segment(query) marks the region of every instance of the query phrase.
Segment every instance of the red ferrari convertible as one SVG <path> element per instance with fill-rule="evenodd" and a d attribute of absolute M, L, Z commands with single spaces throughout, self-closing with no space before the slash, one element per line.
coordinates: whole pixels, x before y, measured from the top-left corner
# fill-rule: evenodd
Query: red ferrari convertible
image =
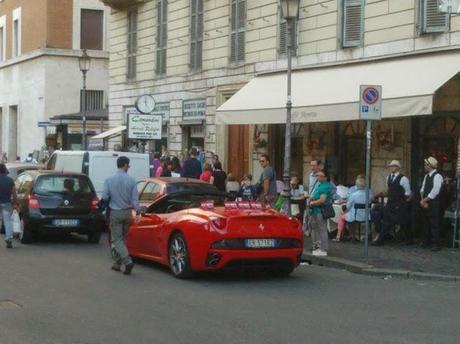
<path fill-rule="evenodd" d="M 186 278 L 199 271 L 215 271 L 227 268 L 268 268 L 276 274 L 289 274 L 299 265 L 303 248 L 303 235 L 299 221 L 281 214 L 271 209 L 264 208 L 260 203 L 238 202 L 228 201 L 227 194 L 222 194 L 212 186 L 198 181 L 150 179 L 143 183 L 155 183 L 160 191 L 154 197 L 145 214 L 131 225 L 127 242 L 128 249 L 132 256 L 157 262 L 168 266 L 175 277 Z M 141 190 L 141 199 L 145 205 L 146 198 Z"/>

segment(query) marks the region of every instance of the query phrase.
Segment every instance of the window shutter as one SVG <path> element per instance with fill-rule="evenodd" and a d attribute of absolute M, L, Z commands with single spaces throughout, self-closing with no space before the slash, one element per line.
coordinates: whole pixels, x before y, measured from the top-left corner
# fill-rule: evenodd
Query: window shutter
<path fill-rule="evenodd" d="M 286 54 L 287 52 L 287 22 L 283 19 L 280 20 L 279 40 L 279 54 L 282 55 Z"/>
<path fill-rule="evenodd" d="M 231 35 L 231 53 L 230 58 L 231 62 L 236 62 L 237 60 L 237 32 L 232 32 Z"/>
<path fill-rule="evenodd" d="M 449 25 L 449 14 L 439 12 L 439 7 L 438 0 L 423 0 L 423 32 L 425 33 L 444 32 L 448 31 Z"/>
<path fill-rule="evenodd" d="M 191 17 L 190 26 L 191 24 L 190 33 L 191 37 L 190 52 L 190 69 L 197 69 L 201 68 L 202 64 L 202 52 L 203 30 L 203 0 L 191 0 Z"/>
<path fill-rule="evenodd" d="M 168 15 L 167 0 L 159 0 L 157 8 L 157 42 L 156 65 L 156 74 L 165 74 L 166 72 L 167 36 L 167 13 Z"/>
<path fill-rule="evenodd" d="M 132 79 L 136 77 L 136 66 L 137 60 L 136 56 L 137 52 L 137 28 L 138 14 L 136 9 L 132 9 L 128 11 L 128 48 L 127 71 L 127 78 Z"/>
<path fill-rule="evenodd" d="M 246 1 L 242 0 L 232 0 L 231 30 L 230 41 L 230 47 L 231 51 L 230 56 L 230 62 L 239 62 L 244 61 L 245 55 L 245 36 L 246 14 Z"/>
<path fill-rule="evenodd" d="M 237 56 L 238 61 L 244 61 L 245 55 L 245 33 L 244 31 L 240 31 L 239 33 L 238 31 L 238 39 L 237 43 L 238 47 Z"/>
<path fill-rule="evenodd" d="M 360 46 L 362 42 L 363 30 L 363 0 L 343 0 L 343 32 L 342 43 L 343 47 L 353 47 Z"/>

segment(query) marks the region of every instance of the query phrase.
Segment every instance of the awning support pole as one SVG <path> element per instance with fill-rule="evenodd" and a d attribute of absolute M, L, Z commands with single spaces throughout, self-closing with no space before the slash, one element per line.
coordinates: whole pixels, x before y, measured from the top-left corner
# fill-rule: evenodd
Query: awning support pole
<path fill-rule="evenodd" d="M 289 216 L 291 215 L 291 191 L 290 187 L 291 149 L 291 112 L 292 108 L 291 93 L 291 85 L 292 63 L 292 36 L 293 18 L 289 19 L 286 19 L 287 23 L 287 91 L 286 114 L 285 139 L 284 169 L 283 171 L 284 191 L 283 189 L 284 205 L 283 212 Z"/>

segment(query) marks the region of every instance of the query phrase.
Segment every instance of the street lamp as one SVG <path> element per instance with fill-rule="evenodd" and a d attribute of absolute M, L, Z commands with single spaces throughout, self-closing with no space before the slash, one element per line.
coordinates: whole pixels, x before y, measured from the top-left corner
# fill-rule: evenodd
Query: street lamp
<path fill-rule="evenodd" d="M 83 79 L 83 88 L 81 100 L 82 106 L 83 115 L 82 122 L 83 131 L 82 140 L 82 144 L 83 150 L 87 150 L 86 133 L 86 117 L 87 113 L 86 94 L 86 75 L 90 68 L 91 62 L 90 58 L 85 49 L 84 49 L 81 56 L 77 58 L 79 63 L 79 68 L 82 73 Z"/>
<path fill-rule="evenodd" d="M 287 91 L 286 114 L 285 141 L 284 167 L 283 174 L 284 185 L 283 196 L 285 199 L 284 206 L 284 210 L 287 215 L 291 215 L 290 175 L 291 153 L 291 112 L 292 108 L 291 93 L 291 83 L 292 61 L 293 33 L 294 26 L 293 23 L 297 19 L 299 14 L 300 0 L 280 0 L 281 6 L 281 16 L 286 20 L 287 28 L 286 32 L 287 38 Z"/>

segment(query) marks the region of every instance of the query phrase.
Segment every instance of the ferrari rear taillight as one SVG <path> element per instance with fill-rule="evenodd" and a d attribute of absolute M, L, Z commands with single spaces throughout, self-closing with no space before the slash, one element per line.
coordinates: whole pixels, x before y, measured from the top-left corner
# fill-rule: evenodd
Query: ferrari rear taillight
<path fill-rule="evenodd" d="M 226 228 L 227 226 L 227 219 L 223 217 L 215 217 L 217 218 L 213 218 L 211 221 L 213 227 L 219 230 L 222 230 Z"/>
<path fill-rule="evenodd" d="M 91 201 L 91 210 L 95 211 L 96 209 L 97 211 L 98 207 L 99 200 L 97 196 L 95 196 Z"/>
<path fill-rule="evenodd" d="M 28 208 L 31 209 L 39 209 L 40 207 L 39 201 L 38 200 L 34 195 L 30 194 L 28 198 Z"/>

